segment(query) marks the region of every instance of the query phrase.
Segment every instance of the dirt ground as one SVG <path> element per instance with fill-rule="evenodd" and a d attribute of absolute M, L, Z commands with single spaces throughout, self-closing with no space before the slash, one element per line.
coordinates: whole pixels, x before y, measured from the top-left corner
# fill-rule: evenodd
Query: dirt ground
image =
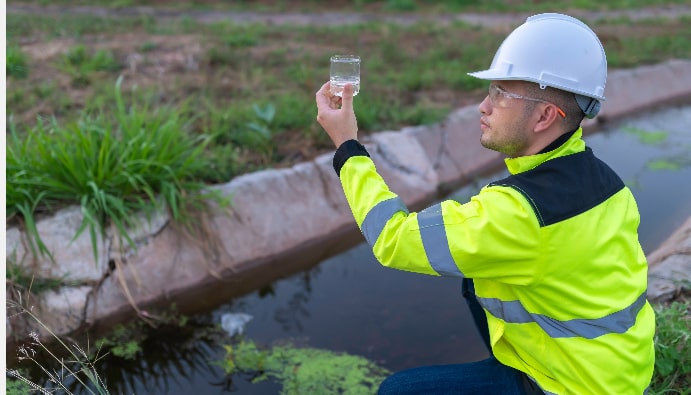
<path fill-rule="evenodd" d="M 253 82 L 245 76 L 235 76 L 228 70 L 219 81 L 210 81 L 211 77 L 219 73 L 215 65 L 203 62 L 211 47 L 203 35 L 194 33 L 167 35 L 149 33 L 142 29 L 114 34 L 52 39 L 24 37 L 18 39 L 22 50 L 29 58 L 31 71 L 26 82 L 7 78 L 8 108 L 17 123 L 32 122 L 39 116 L 60 118 L 84 108 L 94 96 L 94 86 L 75 86 L 73 77 L 59 70 L 55 66 L 69 49 L 81 44 L 110 51 L 125 64 L 121 72 L 127 85 L 145 88 L 155 87 L 163 97 L 163 102 L 212 84 L 221 90 L 241 80 L 247 85 Z M 263 21 L 269 23 L 315 24 L 338 21 L 346 23 L 390 17 L 382 8 L 383 2 L 367 5 L 361 12 L 352 12 L 335 3 L 304 0 L 290 3 L 290 8 L 301 12 L 240 12 L 206 11 L 185 12 L 157 6 L 170 3 L 156 0 L 148 2 L 146 7 L 123 8 L 75 7 L 15 2 L 7 5 L 8 19 L 15 12 L 42 14 L 149 15 L 159 18 L 191 18 L 204 22 L 223 20 L 237 20 L 241 22 Z M 282 134 L 279 155 L 281 159 L 275 166 L 289 166 L 300 161 L 308 160 L 331 148 L 328 144 L 306 144 L 302 131 L 289 131 Z M 412 93 L 403 103 L 423 102 L 454 108 L 479 103 L 486 93 L 478 91 L 465 92 L 461 95 L 450 89 L 436 89 Z M 673 33 L 679 31 L 678 22 L 667 25 L 631 25 L 619 24 L 600 27 L 599 32 L 604 43 L 622 36 L 641 36 L 668 31 Z M 524 20 L 525 15 L 513 14 L 494 14 L 490 15 L 465 15 L 476 23 L 507 31 Z M 52 84 L 64 100 L 40 100 L 40 93 L 34 103 L 25 103 L 26 98 L 14 96 L 12 92 L 26 90 L 37 92 L 45 88 L 46 84 Z M 637 10 L 637 16 L 667 16 L 672 12 L 676 17 L 691 14 L 691 7 L 678 6 Z M 290 45 L 276 36 L 276 42 L 256 48 L 254 59 L 259 62 L 269 62 L 272 50 Z M 431 15 L 427 13 L 397 15 L 401 23 L 409 23 L 419 18 L 435 18 L 441 23 L 450 20 L 450 15 Z M 426 37 L 412 38 L 405 43 L 406 48 L 424 48 L 430 45 Z M 589 15 L 591 18 L 622 15 L 622 11 Z M 261 1 L 251 4 L 258 9 L 275 2 Z M 151 48 L 144 53 L 141 49 L 143 42 Z M 362 42 L 378 39 L 363 35 Z M 324 49 L 314 48 L 316 54 Z M 213 7 L 217 2 L 207 1 Z M 91 78 L 99 79 L 98 73 Z"/>

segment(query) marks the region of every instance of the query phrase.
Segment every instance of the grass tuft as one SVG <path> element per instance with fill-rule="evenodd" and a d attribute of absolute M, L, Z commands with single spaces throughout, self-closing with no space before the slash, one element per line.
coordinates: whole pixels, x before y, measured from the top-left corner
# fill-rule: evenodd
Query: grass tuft
<path fill-rule="evenodd" d="M 194 135 L 188 131 L 192 119 L 185 115 L 186 111 L 163 107 L 153 108 L 138 103 L 126 104 L 121 92 L 119 79 L 115 87 L 115 104 L 110 112 L 101 111 L 62 126 L 55 121 L 42 121 L 20 136 L 11 118 L 7 144 L 7 195 L 6 206 L 8 218 L 21 218 L 33 239 L 30 245 L 33 252 L 48 253 L 36 231 L 35 218 L 36 213 L 50 212 L 52 208 L 76 203 L 80 205 L 84 218 L 75 238 L 88 229 L 91 235 L 95 259 L 97 255 L 97 233 L 105 234 L 106 227 L 111 224 L 117 229 L 119 236 L 134 244 L 127 234 L 128 227 L 137 225 L 137 213 L 142 211 L 148 214 L 167 206 L 175 220 L 184 221 L 188 216 L 189 206 L 205 197 L 204 184 L 195 180 L 195 175 L 203 170 L 207 164 L 202 155 L 208 139 Z"/>

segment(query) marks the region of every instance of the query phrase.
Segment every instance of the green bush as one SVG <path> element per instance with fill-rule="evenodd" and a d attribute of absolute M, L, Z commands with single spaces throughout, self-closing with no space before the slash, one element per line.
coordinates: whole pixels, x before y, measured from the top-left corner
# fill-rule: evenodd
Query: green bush
<path fill-rule="evenodd" d="M 7 143 L 7 172 L 6 206 L 8 218 L 20 215 L 34 240 L 30 245 L 34 253 L 47 251 L 37 234 L 34 219 L 34 214 L 71 204 L 79 204 L 85 217 L 76 237 L 88 227 L 97 256 L 96 231 L 104 232 L 106 224 L 113 224 L 124 238 L 133 244 L 127 235 L 127 228 L 136 224 L 136 212 L 141 210 L 148 214 L 166 205 L 175 220 L 184 221 L 187 217 L 189 206 L 204 196 L 202 183 L 192 180 L 207 164 L 202 155 L 206 145 L 206 139 L 189 132 L 190 119 L 183 110 L 163 107 L 153 108 L 135 103 L 127 107 L 120 92 L 121 78 L 116 84 L 114 109 L 110 113 L 100 112 L 93 116 L 85 115 L 80 120 L 63 125 L 52 122 L 40 122 L 21 136 L 10 117 L 10 132 Z"/>

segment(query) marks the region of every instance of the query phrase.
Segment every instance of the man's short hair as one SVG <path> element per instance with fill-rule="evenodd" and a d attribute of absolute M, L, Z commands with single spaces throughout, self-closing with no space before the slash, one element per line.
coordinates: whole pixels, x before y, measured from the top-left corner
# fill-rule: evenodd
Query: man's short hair
<path fill-rule="evenodd" d="M 544 100 L 553 103 L 562 109 L 565 113 L 567 117 L 563 120 L 567 132 L 575 130 L 579 127 L 585 115 L 578 105 L 573 93 L 550 87 L 540 88 L 539 84 L 531 82 L 526 82 L 525 87 L 525 96 Z M 534 108 L 534 106 L 529 107 Z"/>

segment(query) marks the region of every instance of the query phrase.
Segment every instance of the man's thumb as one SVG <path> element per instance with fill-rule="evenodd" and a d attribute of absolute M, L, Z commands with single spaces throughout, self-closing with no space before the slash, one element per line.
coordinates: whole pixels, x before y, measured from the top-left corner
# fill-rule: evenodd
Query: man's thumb
<path fill-rule="evenodd" d="M 351 109 L 353 108 L 353 100 L 354 88 L 352 84 L 349 83 L 344 86 L 342 96 L 342 108 L 346 108 Z"/>

